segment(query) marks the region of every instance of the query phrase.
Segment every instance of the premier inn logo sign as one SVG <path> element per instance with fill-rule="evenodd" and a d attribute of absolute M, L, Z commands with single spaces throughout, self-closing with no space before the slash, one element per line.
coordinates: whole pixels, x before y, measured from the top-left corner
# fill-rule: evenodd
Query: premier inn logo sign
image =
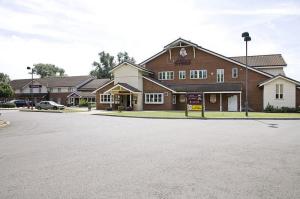
<path fill-rule="evenodd" d="M 178 57 L 176 61 L 175 59 L 175 65 L 189 65 L 191 64 L 191 60 L 186 58 L 187 56 L 187 52 L 185 48 L 181 48 L 179 52 L 179 56 Z"/>

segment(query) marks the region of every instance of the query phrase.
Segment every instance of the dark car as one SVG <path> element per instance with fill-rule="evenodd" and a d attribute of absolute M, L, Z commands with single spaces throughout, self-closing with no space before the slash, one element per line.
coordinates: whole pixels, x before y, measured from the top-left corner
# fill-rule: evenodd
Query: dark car
<path fill-rule="evenodd" d="M 7 103 L 12 103 L 16 105 L 16 107 L 25 107 L 32 104 L 32 102 L 24 100 L 12 100 Z"/>

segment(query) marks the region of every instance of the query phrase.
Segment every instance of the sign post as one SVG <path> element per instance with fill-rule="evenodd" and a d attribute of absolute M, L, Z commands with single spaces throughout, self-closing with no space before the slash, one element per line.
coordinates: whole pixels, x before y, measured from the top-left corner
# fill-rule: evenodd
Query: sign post
<path fill-rule="evenodd" d="M 197 111 L 201 111 L 201 114 L 203 118 L 204 116 L 204 104 L 203 93 L 190 93 L 186 95 L 186 117 L 188 114 L 187 115 L 188 110 Z"/>

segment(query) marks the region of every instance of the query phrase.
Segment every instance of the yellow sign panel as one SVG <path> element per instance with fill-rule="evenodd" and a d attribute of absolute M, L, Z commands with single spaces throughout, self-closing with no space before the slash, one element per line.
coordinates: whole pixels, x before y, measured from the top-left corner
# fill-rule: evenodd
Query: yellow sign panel
<path fill-rule="evenodd" d="M 188 105 L 188 110 L 197 111 L 201 111 L 202 109 L 202 105 Z"/>

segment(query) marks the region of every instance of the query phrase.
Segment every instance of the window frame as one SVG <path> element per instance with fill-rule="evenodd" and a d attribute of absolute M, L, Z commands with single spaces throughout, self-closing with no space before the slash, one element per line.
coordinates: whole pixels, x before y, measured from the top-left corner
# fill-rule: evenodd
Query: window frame
<path fill-rule="evenodd" d="M 238 79 L 238 69 L 239 68 L 236 67 L 232 68 L 232 78 L 236 79 L 237 77 Z M 237 73 L 234 72 L 235 70 L 236 72 Z M 236 76 L 233 75 L 236 74 Z"/>
<path fill-rule="evenodd" d="M 225 77 L 225 70 L 223 69 L 217 69 L 216 74 L 216 79 L 217 83 L 224 83 Z M 221 80 L 223 81 L 219 81 L 219 77 L 219 75 L 223 75 L 221 77 L 223 78 L 220 78 L 220 80 Z M 219 71 L 221 71 L 223 72 L 219 74 Z"/>
<path fill-rule="evenodd" d="M 174 71 L 162 71 L 158 72 L 158 79 L 161 80 L 174 80 Z"/>
<path fill-rule="evenodd" d="M 283 100 L 284 99 L 283 96 L 283 84 L 276 84 L 275 87 L 275 99 L 278 100 Z"/>
<path fill-rule="evenodd" d="M 179 80 L 186 79 L 186 71 L 184 70 L 180 70 L 178 74 L 178 78 L 181 79 Z M 183 74 L 185 75 L 182 75 Z M 185 77 L 182 77 L 183 76 Z"/>
<path fill-rule="evenodd" d="M 147 104 L 164 104 L 164 93 L 144 93 L 144 103 Z M 159 95 L 161 96 L 159 99 Z M 158 100 L 161 99 L 161 101 Z M 155 101 L 156 98 L 156 103 Z"/>
<path fill-rule="evenodd" d="M 207 71 L 206 69 L 203 69 L 199 70 L 190 70 L 190 79 L 207 79 Z"/>
<path fill-rule="evenodd" d="M 172 95 L 172 104 L 175 105 L 176 103 L 176 95 Z"/>
<path fill-rule="evenodd" d="M 114 102 L 114 98 L 113 95 L 109 94 L 100 94 L 100 103 L 103 104 L 109 104 Z M 108 95 L 109 97 L 109 102 L 108 99 Z M 106 95 L 106 99 L 105 97 Z"/>

